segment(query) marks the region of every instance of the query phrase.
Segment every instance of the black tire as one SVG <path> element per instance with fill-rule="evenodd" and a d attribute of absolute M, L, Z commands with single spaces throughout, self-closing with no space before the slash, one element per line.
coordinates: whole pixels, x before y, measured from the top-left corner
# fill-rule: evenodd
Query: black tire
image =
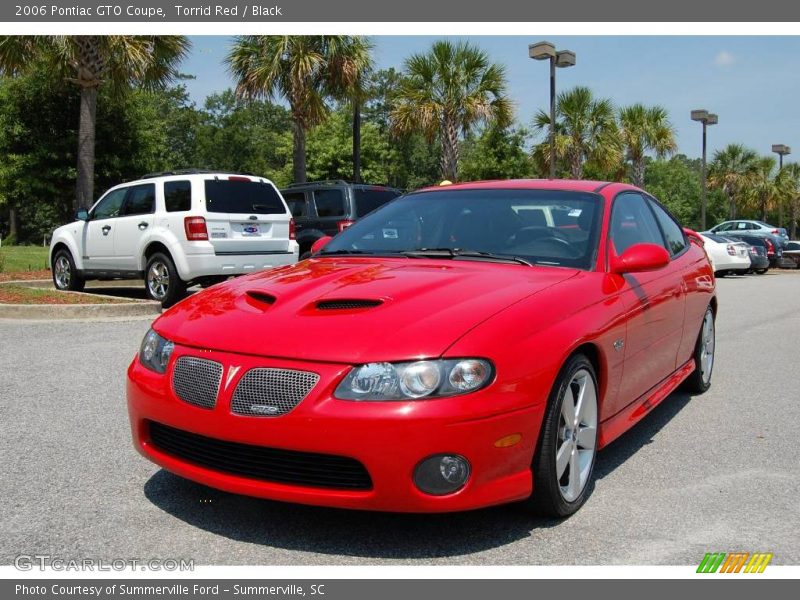
<path fill-rule="evenodd" d="M 715 316 L 712 307 L 708 306 L 699 332 L 697 338 L 693 355 L 693 359 L 695 364 L 695 369 L 692 373 L 685 381 L 682 387 L 683 390 L 691 394 L 698 395 L 706 392 L 711 386 L 711 379 L 713 372 L 715 349 Z M 711 319 L 712 328 L 711 332 L 713 345 L 712 346 L 712 356 L 707 379 L 704 374 L 703 363 L 704 339 L 704 332 L 707 318 Z"/>
<path fill-rule="evenodd" d="M 769 269 L 767 268 L 765 269 L 761 269 L 755 270 L 755 273 L 759 275 L 762 275 L 767 273 Z"/>
<path fill-rule="evenodd" d="M 63 291 L 82 291 L 85 286 L 85 279 L 79 276 L 71 254 L 67 249 L 60 249 L 55 254 L 51 265 L 53 282 L 56 289 Z"/>
<path fill-rule="evenodd" d="M 720 278 L 724 278 L 727 274 L 728 276 L 728 271 L 723 270 L 715 273 L 715 277 Z"/>
<path fill-rule="evenodd" d="M 161 303 L 163 308 L 168 308 L 183 298 L 186 292 L 186 283 L 179 276 L 173 261 L 169 255 L 159 252 L 154 254 L 148 259 L 145 271 L 145 287 L 148 297 Z"/>
<path fill-rule="evenodd" d="M 583 505 L 593 489 L 593 470 L 596 456 L 599 391 L 594 367 L 584 354 L 575 354 L 567 362 L 562 369 L 554 385 L 549 398 L 538 445 L 532 463 L 534 490 L 528 504 L 536 513 L 545 516 L 563 518 L 572 515 Z M 559 444 L 567 444 L 561 425 L 562 407 L 570 384 L 575 385 L 573 379 L 588 373 L 595 392 L 594 439 L 591 460 L 583 487 L 575 499 L 569 501 L 562 492 L 561 481 L 567 474 L 565 470 L 560 479 L 557 471 L 556 454 Z M 572 471 L 572 462 L 567 468 Z"/>

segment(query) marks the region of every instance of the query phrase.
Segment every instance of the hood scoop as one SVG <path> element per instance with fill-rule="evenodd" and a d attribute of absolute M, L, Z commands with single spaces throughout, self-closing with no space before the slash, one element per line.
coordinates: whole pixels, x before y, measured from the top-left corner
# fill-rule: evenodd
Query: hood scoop
<path fill-rule="evenodd" d="M 384 301 L 375 299 L 330 299 L 317 302 L 316 309 L 322 311 L 352 310 L 367 309 L 376 307 L 381 305 Z"/>
<path fill-rule="evenodd" d="M 247 297 L 251 302 L 256 301 L 254 302 L 263 305 L 271 305 L 275 303 L 277 299 L 274 295 L 264 292 L 255 290 L 251 290 L 246 292 Z"/>

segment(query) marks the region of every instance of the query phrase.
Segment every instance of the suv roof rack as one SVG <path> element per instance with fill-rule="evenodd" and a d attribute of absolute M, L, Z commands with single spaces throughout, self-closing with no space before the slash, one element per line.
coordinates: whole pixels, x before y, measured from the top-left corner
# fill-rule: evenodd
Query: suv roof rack
<path fill-rule="evenodd" d="M 228 172 L 224 170 L 214 170 L 191 168 L 185 169 L 178 169 L 166 171 L 148 173 L 141 176 L 140 179 L 146 179 L 167 176 L 185 175 L 204 174 L 220 174 L 243 175 L 255 177 L 261 177 L 251 172 Z"/>
<path fill-rule="evenodd" d="M 362 186 L 385 187 L 393 187 L 383 183 L 353 182 L 342 179 L 332 179 L 328 180 L 309 181 L 301 183 L 292 183 L 285 187 L 287 188 L 291 188 L 315 185 L 347 185 Z"/>

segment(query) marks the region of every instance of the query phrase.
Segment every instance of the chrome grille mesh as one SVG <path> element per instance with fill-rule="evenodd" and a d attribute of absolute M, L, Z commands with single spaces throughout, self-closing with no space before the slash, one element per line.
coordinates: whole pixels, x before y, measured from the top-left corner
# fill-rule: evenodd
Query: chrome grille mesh
<path fill-rule="evenodd" d="M 233 413 L 252 416 L 277 416 L 282 415 L 290 411 L 306 397 L 319 380 L 319 374 L 308 372 L 284 369 L 268 368 L 256 368 L 249 371 L 244 375 L 238 384 L 232 398 L 231 409 Z"/>
<path fill-rule="evenodd" d="M 177 359 L 173 371 L 173 387 L 176 394 L 180 399 L 188 403 L 205 408 L 214 408 L 221 381 L 223 368 L 221 364 L 214 361 L 186 356 Z"/>

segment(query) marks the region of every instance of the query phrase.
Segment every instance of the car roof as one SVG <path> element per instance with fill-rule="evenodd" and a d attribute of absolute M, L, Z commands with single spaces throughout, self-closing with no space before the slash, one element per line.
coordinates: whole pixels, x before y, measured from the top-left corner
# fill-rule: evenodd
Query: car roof
<path fill-rule="evenodd" d="M 636 187 L 626 184 L 611 182 L 591 180 L 551 179 L 514 179 L 510 180 L 491 180 L 430 186 L 417 191 L 479 190 L 480 189 L 505 189 L 512 190 L 517 189 L 550 190 L 588 192 L 598 192 L 603 189 L 612 186 L 616 189 L 627 189 L 639 191 Z"/>

